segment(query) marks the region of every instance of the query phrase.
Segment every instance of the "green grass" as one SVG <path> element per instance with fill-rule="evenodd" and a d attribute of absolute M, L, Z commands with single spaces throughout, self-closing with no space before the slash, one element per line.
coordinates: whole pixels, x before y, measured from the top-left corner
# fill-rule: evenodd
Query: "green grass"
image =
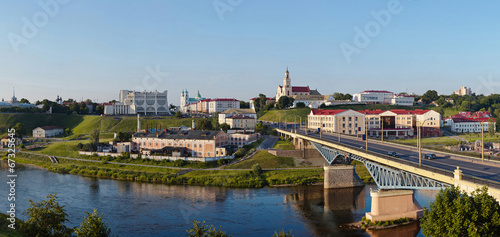
<path fill-rule="evenodd" d="M 19 232 L 20 225 L 24 222 L 16 218 L 15 225 L 15 229 L 12 229 L 7 226 L 12 223 L 6 218 L 10 218 L 10 216 L 6 214 L 2 213 L 0 213 L 0 236 L 3 237 L 20 237 L 22 236 Z M 18 215 L 22 212 L 18 212 L 17 215 Z"/>
<path fill-rule="evenodd" d="M 275 144 L 273 148 L 275 149 L 284 150 L 295 150 L 295 146 L 290 142 L 285 140 L 286 141 L 280 140 L 278 140 Z"/>
<path fill-rule="evenodd" d="M 249 159 L 233 165 L 226 166 L 227 169 L 251 169 L 254 164 L 258 164 L 264 169 L 279 168 L 283 168 L 296 167 L 293 158 L 289 157 L 278 157 L 273 155 L 266 151 L 259 151 L 253 156 Z"/>
<path fill-rule="evenodd" d="M 372 177 L 366 167 L 361 162 L 357 161 L 353 161 L 352 160 L 351 165 L 355 165 L 355 171 L 356 173 L 365 184 L 369 183 L 373 183 L 374 181 Z"/>
<path fill-rule="evenodd" d="M 309 108 L 294 108 L 296 109 L 276 110 L 271 110 L 267 111 L 264 115 L 259 118 L 258 120 L 267 121 L 272 121 L 279 122 L 277 121 L 286 122 L 295 122 L 296 120 L 297 124 L 300 120 L 299 117 L 302 118 L 302 122 L 308 121 L 307 120 L 307 115 L 310 113 L 311 109 Z"/>
<path fill-rule="evenodd" d="M 263 176 L 266 180 L 269 185 L 277 185 L 290 184 L 295 185 L 295 184 L 299 185 L 303 185 L 315 183 L 319 183 L 323 182 L 324 178 L 324 170 L 321 168 L 317 169 L 284 170 L 268 171 L 264 171 Z"/>

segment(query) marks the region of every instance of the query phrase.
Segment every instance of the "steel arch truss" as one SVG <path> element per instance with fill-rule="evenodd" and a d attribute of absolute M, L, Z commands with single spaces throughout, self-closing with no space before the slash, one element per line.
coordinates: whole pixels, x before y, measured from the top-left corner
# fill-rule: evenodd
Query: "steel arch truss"
<path fill-rule="evenodd" d="M 330 149 L 332 148 L 325 147 L 317 143 L 311 142 L 312 145 L 316 148 L 329 164 L 330 165 L 332 164 L 337 157 L 346 155 L 345 154 L 345 152 L 341 152 L 336 150 Z"/>
<path fill-rule="evenodd" d="M 444 183 L 402 170 L 393 169 L 365 159 L 366 158 L 351 154 L 347 154 L 346 160 L 356 160 L 363 163 L 376 183 L 379 189 L 416 189 L 439 190 L 451 185 Z M 334 150 L 312 142 L 311 143 L 327 161 L 330 165 L 339 156 L 344 156 L 344 152 Z"/>

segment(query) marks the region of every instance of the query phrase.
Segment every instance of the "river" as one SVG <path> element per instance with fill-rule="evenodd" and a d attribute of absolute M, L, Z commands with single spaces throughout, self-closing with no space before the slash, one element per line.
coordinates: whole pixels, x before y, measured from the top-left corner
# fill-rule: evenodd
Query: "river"
<path fill-rule="evenodd" d="M 16 167 L 16 214 L 23 220 L 28 219 L 21 214 L 29 205 L 28 198 L 38 202 L 50 194 L 58 193 L 58 201 L 65 206 L 69 221 L 68 226 L 78 226 L 84 217 L 84 211 L 91 212 L 96 209 L 103 214 L 113 232 L 120 236 L 185 236 L 186 230 L 193 226 L 190 222 L 194 219 L 212 224 L 235 236 L 272 236 L 275 230 L 283 229 L 287 231 L 291 229 L 294 236 L 396 236 L 415 236 L 419 231 L 417 224 L 377 232 L 351 231 L 342 231 L 337 227 L 341 224 L 359 221 L 370 208 L 370 189 L 376 189 L 375 185 L 368 185 L 363 188 L 353 188 L 334 190 L 324 190 L 322 186 L 249 189 L 235 189 L 212 187 L 186 186 L 174 186 L 90 178 L 66 174 L 58 174 L 34 167 Z M 1 176 L 4 182 L 3 196 L 0 200 L 0 206 L 5 214 L 10 203 L 7 199 L 8 192 L 6 164 L 2 162 Z M 421 205 L 428 206 L 438 191 L 419 190 L 414 193 L 417 200 Z"/>

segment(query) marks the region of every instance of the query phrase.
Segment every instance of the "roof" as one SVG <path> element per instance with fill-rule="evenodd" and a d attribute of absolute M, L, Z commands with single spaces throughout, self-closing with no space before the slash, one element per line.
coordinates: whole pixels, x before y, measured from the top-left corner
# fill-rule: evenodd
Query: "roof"
<path fill-rule="evenodd" d="M 217 99 L 212 99 L 209 101 L 239 101 L 233 98 L 232 99 L 226 98 L 215 98 Z"/>
<path fill-rule="evenodd" d="M 320 95 L 322 94 L 317 91 L 319 90 L 310 90 L 310 95 Z"/>
<path fill-rule="evenodd" d="M 41 127 L 38 127 L 44 130 L 52 130 L 59 129 L 63 129 L 62 127 L 56 126 L 45 126 Z"/>
<path fill-rule="evenodd" d="M 386 111 L 384 111 L 379 109 L 375 110 L 370 110 L 358 111 L 356 112 L 362 113 L 366 115 L 377 115 L 382 113 Z"/>
<path fill-rule="evenodd" d="M 255 118 L 249 116 L 241 115 L 237 114 L 239 115 L 235 115 L 225 118 L 228 119 L 250 119 L 254 120 Z"/>
<path fill-rule="evenodd" d="M 256 113 L 255 110 L 251 109 L 237 109 L 231 108 L 233 109 L 228 109 L 222 112 L 221 114 L 254 114 Z"/>
<path fill-rule="evenodd" d="M 388 111 L 395 113 L 396 114 L 412 114 L 421 115 L 426 113 L 430 111 L 431 110 L 425 110 L 419 109 L 413 110 L 397 109 L 393 109 Z"/>
<path fill-rule="evenodd" d="M 384 90 L 366 90 L 360 93 L 391 93 L 392 95 L 392 92 Z"/>
<path fill-rule="evenodd" d="M 168 139 L 181 140 L 179 139 L 206 140 L 214 140 L 215 137 L 220 133 L 225 133 L 219 130 L 206 130 L 208 131 L 200 130 L 182 130 L 178 131 L 172 130 L 167 130 L 162 132 L 157 137 L 156 133 L 142 133 L 144 132 L 134 134 L 133 137 L 144 138 L 151 138 Z"/>
<path fill-rule="evenodd" d="M 292 86 L 292 92 L 310 92 L 309 86 L 303 87 L 305 86 Z"/>
<path fill-rule="evenodd" d="M 489 112 L 485 111 L 478 111 L 474 113 L 474 112 L 463 111 L 451 116 L 445 119 L 452 119 L 454 123 L 467 122 L 489 122 L 490 117 L 495 123 L 496 121 Z"/>
<path fill-rule="evenodd" d="M 336 110 L 328 110 L 319 109 L 315 110 L 311 110 L 311 114 L 314 115 L 334 115 L 345 111 L 347 111 L 342 109 Z"/>
<path fill-rule="evenodd" d="M 404 94 L 394 94 L 395 97 L 415 97 L 410 95 Z"/>

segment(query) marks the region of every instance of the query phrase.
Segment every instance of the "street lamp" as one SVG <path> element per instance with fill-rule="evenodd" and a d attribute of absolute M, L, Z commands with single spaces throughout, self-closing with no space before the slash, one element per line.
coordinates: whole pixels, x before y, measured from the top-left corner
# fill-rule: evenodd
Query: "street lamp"
<path fill-rule="evenodd" d="M 365 128 L 364 126 L 365 132 L 365 136 L 366 144 L 365 143 L 366 154 L 368 151 L 368 143 L 367 128 L 367 124 L 368 124 L 366 119 L 366 115 L 364 118 L 365 122 Z"/>
<path fill-rule="evenodd" d="M 419 167 L 421 167 L 421 157 L 422 159 L 421 152 L 421 128 L 425 122 L 426 121 L 431 118 L 428 118 L 424 120 L 420 123 L 420 126 L 417 122 L 417 145 L 419 152 Z"/>
<path fill-rule="evenodd" d="M 481 150 L 482 162 L 484 162 L 484 128 L 483 124 L 485 123 L 481 122 L 481 134 L 482 138 L 481 143 Z"/>

